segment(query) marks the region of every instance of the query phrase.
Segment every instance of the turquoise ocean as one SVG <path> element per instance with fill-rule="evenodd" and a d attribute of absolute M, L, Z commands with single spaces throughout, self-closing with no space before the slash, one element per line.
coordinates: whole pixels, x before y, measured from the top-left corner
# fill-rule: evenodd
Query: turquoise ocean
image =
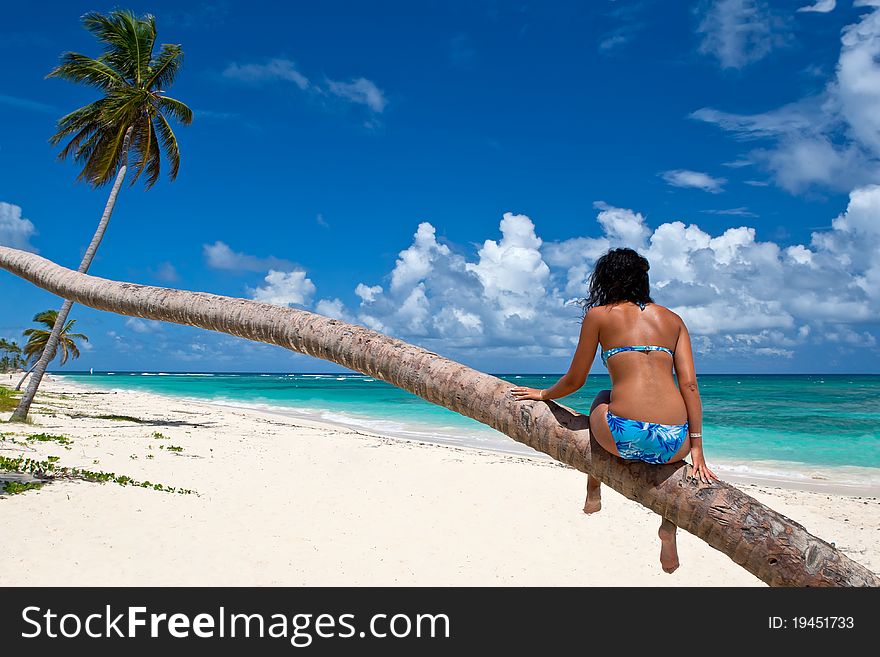
<path fill-rule="evenodd" d="M 704 375 L 699 378 L 704 414 L 704 447 L 710 467 L 715 466 L 719 474 L 802 483 L 850 485 L 880 493 L 880 375 Z M 274 374 L 141 372 L 65 373 L 57 373 L 60 378 L 105 389 L 136 390 L 231 405 L 253 407 L 419 441 L 531 454 L 536 452 L 485 426 L 373 378 L 358 374 Z M 559 402 L 586 413 L 596 392 L 611 385 L 607 375 L 591 375 L 585 388 Z M 559 375 L 497 375 L 517 385 L 544 388 L 552 384 Z"/>

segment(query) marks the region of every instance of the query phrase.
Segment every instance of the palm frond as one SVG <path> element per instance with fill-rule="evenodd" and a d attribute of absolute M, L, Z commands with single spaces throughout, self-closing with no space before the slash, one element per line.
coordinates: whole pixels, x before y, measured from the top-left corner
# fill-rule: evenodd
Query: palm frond
<path fill-rule="evenodd" d="M 63 138 L 72 133 L 82 130 L 86 125 L 100 122 L 100 117 L 106 100 L 104 98 L 77 109 L 64 116 L 59 119 L 57 124 L 58 130 L 49 140 L 50 144 L 55 145 L 60 142 Z"/>
<path fill-rule="evenodd" d="M 60 351 L 60 365 L 63 366 L 67 362 L 69 354 L 68 351 L 68 345 L 66 340 L 60 339 L 58 344 L 56 348 L 56 356 Z"/>
<path fill-rule="evenodd" d="M 58 310 L 50 309 L 35 314 L 32 321 L 38 322 L 46 326 L 51 330 L 53 328 L 58 316 Z"/>
<path fill-rule="evenodd" d="M 150 96 L 148 92 L 135 87 L 126 87 L 110 91 L 105 99 L 106 103 L 102 109 L 101 120 L 105 125 L 114 127 L 120 123 L 131 125 L 143 112 L 148 110 Z"/>
<path fill-rule="evenodd" d="M 75 52 L 66 52 L 61 57 L 61 63 L 48 74 L 47 78 L 58 78 L 77 83 L 83 83 L 103 89 L 107 89 L 124 84 L 125 80 L 120 73 L 104 62 Z"/>
<path fill-rule="evenodd" d="M 97 187 L 104 185 L 112 179 L 122 160 L 122 147 L 125 133 L 127 129 L 126 124 L 119 124 L 113 132 L 109 131 L 99 133 L 101 138 L 94 148 L 85 165 L 80 177 Z"/>
<path fill-rule="evenodd" d="M 162 111 L 172 115 L 176 120 L 185 125 L 191 124 L 193 116 L 192 110 L 182 102 L 173 98 L 166 96 L 157 96 L 157 105 Z"/>
<path fill-rule="evenodd" d="M 148 172 L 144 183 L 147 189 L 153 185 L 158 177 L 158 171 L 154 172 L 158 165 L 155 161 L 159 156 L 159 147 L 152 122 L 149 116 L 144 116 L 135 123 L 133 130 L 131 148 L 136 157 L 132 165 L 133 174 L 130 180 L 130 185 L 134 185 L 143 172 Z"/>
<path fill-rule="evenodd" d="M 170 86 L 173 82 L 176 75 L 183 63 L 183 54 L 182 47 L 178 44 L 162 44 L 160 53 L 152 63 L 149 74 L 143 86 L 150 91 L 155 89 L 162 90 Z"/>
<path fill-rule="evenodd" d="M 162 113 L 157 113 L 155 117 L 156 126 L 156 130 L 159 136 L 166 159 L 170 168 L 168 175 L 171 180 L 175 180 L 179 172 L 180 158 L 179 148 L 174 132 Z"/>
<path fill-rule="evenodd" d="M 59 154 L 58 158 L 63 160 L 72 154 L 76 160 L 76 154 L 80 151 L 80 147 L 84 141 L 88 141 L 99 129 L 99 125 L 92 123 L 83 127 L 77 134 L 72 137 Z"/>
<path fill-rule="evenodd" d="M 144 74 L 148 69 L 156 34 L 154 17 L 147 15 L 140 19 L 128 10 L 115 10 L 106 15 L 91 11 L 82 17 L 83 26 L 94 34 L 105 46 L 105 51 L 100 60 L 118 70 L 133 84 L 138 86 L 142 84 Z"/>

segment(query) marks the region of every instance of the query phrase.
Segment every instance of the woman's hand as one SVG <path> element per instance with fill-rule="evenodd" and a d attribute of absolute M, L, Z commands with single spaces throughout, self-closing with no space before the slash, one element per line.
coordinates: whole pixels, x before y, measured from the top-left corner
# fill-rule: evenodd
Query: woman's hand
<path fill-rule="evenodd" d="M 544 390 L 526 387 L 514 387 L 509 391 L 516 401 L 535 400 L 544 400 L 543 395 Z"/>
<path fill-rule="evenodd" d="M 693 477 L 698 479 L 704 483 L 710 483 L 718 480 L 718 478 L 708 467 L 703 456 L 702 451 L 694 452 L 693 449 L 691 453 L 693 464 L 693 468 L 694 470 Z"/>

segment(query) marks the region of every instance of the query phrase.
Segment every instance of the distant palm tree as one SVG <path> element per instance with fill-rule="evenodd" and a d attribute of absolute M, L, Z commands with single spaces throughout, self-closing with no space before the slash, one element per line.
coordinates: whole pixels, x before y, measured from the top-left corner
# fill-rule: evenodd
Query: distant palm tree
<path fill-rule="evenodd" d="M 62 117 L 58 123 L 58 131 L 49 140 L 54 146 L 68 139 L 59 156 L 60 160 L 71 156 L 82 168 L 78 178 L 98 188 L 115 178 L 102 218 L 79 267 L 81 273 L 87 272 L 105 232 L 128 166 L 129 148 L 135 153 L 133 184 L 144 173 L 145 188 L 150 188 L 159 178 L 162 152 L 168 161 L 170 179 L 174 180 L 179 172 L 180 156 L 177 141 L 166 114 L 183 124 L 192 123 L 192 111 L 182 102 L 165 95 L 184 61 L 181 45 L 162 44 L 157 55 L 153 54 L 156 44 L 156 22 L 152 15 L 137 17 L 129 10 L 115 10 L 106 15 L 94 12 L 83 15 L 82 21 L 85 28 L 95 36 L 104 48 L 103 54 L 95 58 L 72 52 L 63 53 L 60 64 L 47 75 L 95 87 L 103 93 L 101 98 Z M 49 362 L 54 358 L 60 336 L 73 302 L 66 300 L 58 313 L 58 321 L 33 369 L 33 376 L 11 420 L 24 421 Z"/>
<path fill-rule="evenodd" d="M 21 379 L 15 389 L 19 390 L 25 379 L 33 370 L 51 335 L 59 314 L 57 310 L 46 310 L 34 316 L 33 320 L 45 326 L 47 328 L 28 328 L 22 334 L 29 339 L 23 350 L 26 361 L 33 361 L 34 365 Z M 69 358 L 76 359 L 81 355 L 75 340 L 89 341 L 85 334 L 70 332 L 77 320 L 69 320 L 61 330 L 58 345 L 61 350 L 60 366 L 66 364 Z"/>
<path fill-rule="evenodd" d="M 14 341 L 8 341 L 0 337 L 0 352 L 3 352 L 3 356 L 0 359 L 0 371 L 6 372 L 10 370 L 16 370 L 23 366 L 26 362 L 22 355 L 21 347 Z"/>

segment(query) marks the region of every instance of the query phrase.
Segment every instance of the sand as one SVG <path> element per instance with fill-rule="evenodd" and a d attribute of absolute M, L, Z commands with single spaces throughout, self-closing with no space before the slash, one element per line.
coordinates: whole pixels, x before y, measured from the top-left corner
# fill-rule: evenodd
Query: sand
<path fill-rule="evenodd" d="M 7 435 L 0 442 L 0 456 L 60 457 L 59 464 L 105 471 L 197 491 L 190 495 L 79 481 L 55 481 L 36 491 L 0 497 L 0 581 L 7 585 L 119 586 L 218 585 L 624 586 L 764 586 L 759 580 L 692 535 L 679 530 L 680 570 L 669 576 L 659 566 L 658 516 L 605 487 L 601 512 L 588 516 L 582 513 L 586 476 L 550 460 L 401 440 L 272 413 L 130 391 L 104 392 L 60 379 L 44 383 L 32 426 L 0 425 L 0 432 L 63 434 L 73 441 L 69 448 Z M 799 522 L 875 572 L 880 570 L 880 500 L 874 497 L 786 489 L 770 485 L 743 484 L 747 493 Z M 134 416 L 143 423 L 92 417 L 112 414 Z M 183 452 L 168 451 L 168 445 L 183 447 Z"/>

